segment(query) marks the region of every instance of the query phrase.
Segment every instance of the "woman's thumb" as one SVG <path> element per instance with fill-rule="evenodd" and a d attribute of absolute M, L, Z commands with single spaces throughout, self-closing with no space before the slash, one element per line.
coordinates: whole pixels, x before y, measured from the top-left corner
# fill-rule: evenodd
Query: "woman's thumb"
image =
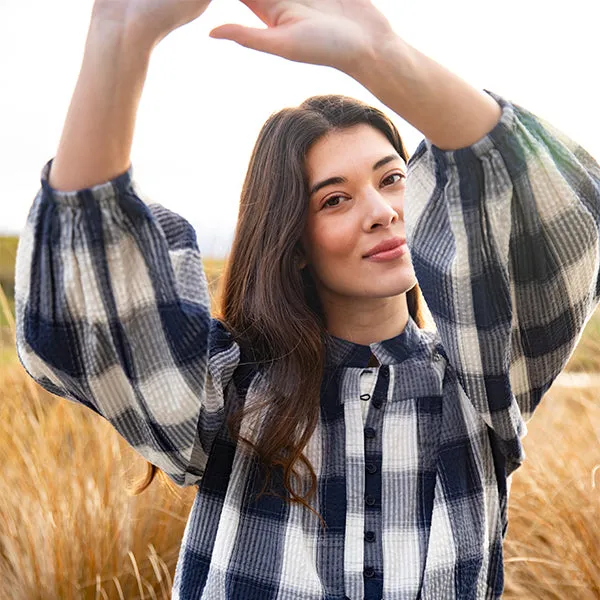
<path fill-rule="evenodd" d="M 272 36 L 269 29 L 252 28 L 235 24 L 227 24 L 215 28 L 209 32 L 209 36 L 216 39 L 225 39 L 233 41 L 245 47 L 268 52 L 269 42 Z"/>

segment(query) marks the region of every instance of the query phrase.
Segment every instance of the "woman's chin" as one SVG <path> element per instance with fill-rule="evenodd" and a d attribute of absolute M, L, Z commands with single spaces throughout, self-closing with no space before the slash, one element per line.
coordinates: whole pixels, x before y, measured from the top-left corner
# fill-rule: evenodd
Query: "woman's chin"
<path fill-rule="evenodd" d="M 405 267 L 377 275 L 371 273 L 363 279 L 361 287 L 363 290 L 367 291 L 372 295 L 381 297 L 398 295 L 404 293 L 412 288 L 417 283 L 415 274 L 413 269 Z"/>
<path fill-rule="evenodd" d="M 417 282 L 414 277 L 401 276 L 401 277 L 389 282 L 380 281 L 376 281 L 371 278 L 362 286 L 356 290 L 356 295 L 365 298 L 385 298 L 398 296 L 407 292 L 414 287 Z"/>

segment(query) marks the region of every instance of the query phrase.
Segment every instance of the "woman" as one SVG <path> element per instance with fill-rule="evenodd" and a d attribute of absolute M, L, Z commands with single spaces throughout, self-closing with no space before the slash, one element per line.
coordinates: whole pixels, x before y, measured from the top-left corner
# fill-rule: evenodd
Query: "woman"
<path fill-rule="evenodd" d="M 220 318 L 210 316 L 208 292 L 193 229 L 183 218 L 156 204 L 146 206 L 136 195 L 130 171 L 130 151 L 136 112 L 151 51 L 166 34 L 201 15 L 208 0 L 96 0 L 82 69 L 55 160 L 47 166 L 18 248 L 16 284 L 19 357 L 30 375 L 49 391 L 89 407 L 110 421 L 137 451 L 178 485 L 199 487 L 185 532 L 174 583 L 173 598 L 298 599 L 500 598 L 503 588 L 502 541 L 507 528 L 508 478 L 524 459 L 521 440 L 533 410 L 565 364 L 600 297 L 598 257 L 600 210 L 598 166 L 586 152 L 539 118 L 495 94 L 475 89 L 398 38 L 383 15 L 366 0 L 258 0 L 245 2 L 268 27 L 264 31 L 226 24 L 210 34 L 293 60 L 330 66 L 349 74 L 426 135 L 410 162 L 397 131 L 383 113 L 341 96 L 316 97 L 271 116 L 259 135 L 244 185 L 235 239 L 226 270 Z M 419 285 L 439 331 L 422 330 Z"/>

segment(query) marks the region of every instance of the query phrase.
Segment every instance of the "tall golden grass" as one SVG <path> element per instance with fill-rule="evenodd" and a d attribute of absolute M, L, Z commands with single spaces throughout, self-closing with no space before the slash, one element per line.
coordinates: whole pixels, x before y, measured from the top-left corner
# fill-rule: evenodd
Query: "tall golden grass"
<path fill-rule="evenodd" d="M 552 600 L 599 600 L 600 593 L 600 385 L 579 389 L 560 387 L 559 380 L 547 394 L 529 426 L 529 432 L 525 439 L 525 447 L 528 457 L 523 467 L 514 474 L 509 507 L 509 528 L 505 545 L 506 567 L 506 598 Z"/>
<path fill-rule="evenodd" d="M 0 350 L 13 352 L 13 358 L 0 367 L 0 528 L 0 600 L 128 600 L 169 598 L 180 542 L 194 495 L 193 488 L 172 490 L 156 481 L 140 496 L 130 496 L 125 487 L 145 471 L 145 463 L 105 420 L 83 407 L 51 395 L 35 384 L 14 358 L 14 321 L 11 314 L 5 314 L 9 327 Z M 515 475 L 511 494 L 509 531 L 505 545 L 506 567 L 506 599 L 600 599 L 600 417 L 599 388 L 577 390 L 554 385 L 533 420 L 525 444 L 529 460 Z M 0 285 L 0 310 L 10 313 L 9 305 Z M 218 280 L 218 268 L 211 264 L 208 275 L 214 286 Z"/>

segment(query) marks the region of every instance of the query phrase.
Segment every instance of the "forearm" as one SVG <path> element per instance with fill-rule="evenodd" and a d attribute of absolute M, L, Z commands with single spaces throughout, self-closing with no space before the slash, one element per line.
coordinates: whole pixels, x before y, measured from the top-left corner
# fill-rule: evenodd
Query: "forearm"
<path fill-rule="evenodd" d="M 501 110 L 495 100 L 482 90 L 478 90 L 430 58 L 421 53 L 397 36 L 392 42 L 371 52 L 360 64 L 359 71 L 351 75 L 387 106 L 420 131 L 435 145 L 444 150 L 452 150 L 469 146 L 491 131 L 500 118 Z"/>
<path fill-rule="evenodd" d="M 50 176 L 50 183 L 55 189 L 67 191 L 85 188 L 107 181 L 126 171 L 130 164 L 130 156 L 137 110 L 146 76 L 150 54 L 153 44 L 140 32 L 134 32 L 108 19 L 92 17 L 82 65 Z"/>

